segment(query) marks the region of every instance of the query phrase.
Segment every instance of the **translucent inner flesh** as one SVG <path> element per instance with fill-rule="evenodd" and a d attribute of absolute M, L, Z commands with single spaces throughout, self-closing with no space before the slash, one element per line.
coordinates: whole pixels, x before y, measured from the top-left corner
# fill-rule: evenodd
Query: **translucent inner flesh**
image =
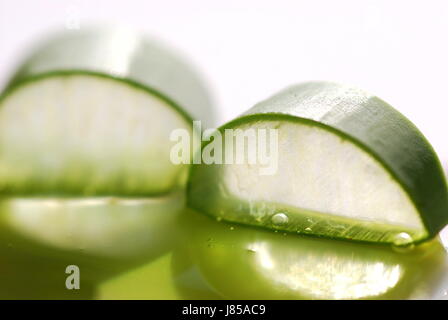
<path fill-rule="evenodd" d="M 230 197 L 244 200 L 250 203 L 255 203 L 259 209 L 265 203 L 269 205 L 274 203 L 302 210 L 304 215 L 306 211 L 327 214 L 329 222 L 332 216 L 346 219 L 390 225 L 394 225 L 413 230 L 425 230 L 420 217 L 406 193 L 378 161 L 358 146 L 325 129 L 311 125 L 285 121 L 258 121 L 240 126 L 241 129 L 278 129 L 278 168 L 274 175 L 260 175 L 260 167 L 267 167 L 262 164 L 235 164 L 222 166 L 221 178 L 223 182 L 222 190 L 226 190 Z"/>
<path fill-rule="evenodd" d="M 180 182 L 185 167 L 171 164 L 169 156 L 171 145 L 168 134 L 175 128 L 189 128 L 188 122 L 167 103 L 145 91 L 117 81 L 105 78 L 84 75 L 47 77 L 28 84 L 15 91 L 0 103 L 0 187 L 2 192 L 23 194 L 32 193 L 103 194 L 139 195 L 165 192 Z"/>

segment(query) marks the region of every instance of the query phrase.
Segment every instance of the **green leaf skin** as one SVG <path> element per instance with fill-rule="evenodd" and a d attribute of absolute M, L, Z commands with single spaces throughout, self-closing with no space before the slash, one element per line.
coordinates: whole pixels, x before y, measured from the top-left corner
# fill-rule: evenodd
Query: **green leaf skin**
<path fill-rule="evenodd" d="M 208 299 L 287 299 L 429 299 L 442 294 L 446 287 L 438 288 L 446 270 L 446 253 L 439 241 L 432 241 L 404 252 L 397 252 L 385 246 L 324 239 L 319 239 L 279 232 L 272 232 L 258 228 L 216 221 L 212 218 L 191 210 L 183 216 L 185 235 L 182 247 L 175 251 L 173 257 L 174 267 L 182 263 L 189 265 L 174 273 L 174 278 L 185 299 L 197 298 L 199 288 L 203 289 L 199 298 Z"/>
<path fill-rule="evenodd" d="M 448 194 L 446 182 L 440 162 L 429 143 L 412 123 L 397 111 L 377 97 L 352 87 L 328 82 L 310 82 L 291 87 L 259 103 L 239 117 L 219 128 L 221 132 L 229 128 L 236 128 L 243 124 L 266 121 L 293 122 L 322 128 L 356 145 L 369 154 L 396 180 L 411 200 L 420 215 L 426 230 L 414 235 L 412 231 L 402 230 L 411 234 L 415 244 L 427 240 L 435 236 L 448 222 Z M 248 206 L 252 207 L 263 204 L 249 203 L 233 198 L 221 190 L 220 165 L 193 165 L 188 187 L 188 205 L 192 208 L 212 216 L 217 216 L 225 220 L 264 227 L 273 228 L 266 220 L 257 221 L 243 211 L 248 212 Z M 360 241 L 393 243 L 393 236 L 386 225 L 375 226 L 375 221 L 367 221 L 355 226 L 343 218 L 337 223 L 327 222 L 325 212 L 317 213 L 320 230 L 311 235 Z M 301 221 L 295 221 L 288 226 L 280 226 L 276 229 L 292 232 L 301 232 L 293 226 L 300 226 Z M 287 211 L 296 209 L 286 207 L 279 202 L 267 206 Z M 340 233 L 334 227 L 344 230 Z"/>

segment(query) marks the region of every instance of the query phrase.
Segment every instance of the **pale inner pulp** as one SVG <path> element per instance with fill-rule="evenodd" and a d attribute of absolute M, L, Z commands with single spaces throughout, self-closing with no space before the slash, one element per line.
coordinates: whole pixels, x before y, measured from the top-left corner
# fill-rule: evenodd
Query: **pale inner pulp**
<path fill-rule="evenodd" d="M 351 219 L 395 225 L 418 230 L 425 230 L 420 217 L 408 195 L 378 161 L 358 146 L 325 129 L 311 125 L 281 121 L 258 121 L 240 126 L 241 129 L 278 129 L 278 150 L 269 150 L 278 154 L 278 171 L 272 175 L 260 175 L 260 167 L 267 167 L 261 163 L 224 165 L 223 177 L 225 187 L 232 196 L 252 202 L 278 203 L 294 207 Z"/>
<path fill-rule="evenodd" d="M 81 75 L 55 76 L 34 81 L 13 92 L 0 104 L 0 189 L 21 193 L 42 191 L 50 193 L 67 192 L 71 194 L 121 194 L 126 195 L 160 193 L 165 192 L 181 182 L 185 166 L 173 164 L 170 160 L 170 134 L 173 129 L 182 128 L 189 129 L 190 125 L 184 117 L 165 101 L 145 91 L 122 82 L 101 77 Z"/>

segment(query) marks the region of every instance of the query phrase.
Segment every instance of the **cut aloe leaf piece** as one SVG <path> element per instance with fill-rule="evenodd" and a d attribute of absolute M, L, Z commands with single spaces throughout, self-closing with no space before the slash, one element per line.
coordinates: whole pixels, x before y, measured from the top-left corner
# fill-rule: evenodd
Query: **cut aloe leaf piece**
<path fill-rule="evenodd" d="M 105 28 L 66 33 L 49 41 L 39 48 L 26 60 L 8 85 L 0 100 L 0 193 L 14 195 L 102 195 L 145 196 L 165 193 L 185 185 L 187 165 L 174 165 L 170 160 L 171 143 L 169 138 L 172 130 L 181 128 L 191 130 L 192 119 L 200 117 L 206 122 L 212 118 L 208 95 L 198 76 L 183 60 L 161 45 L 147 40 L 140 35 L 126 29 Z"/>
<path fill-rule="evenodd" d="M 247 156 L 242 163 L 208 164 L 195 165 L 192 169 L 188 193 L 189 206 L 202 212 L 228 221 L 322 237 L 395 244 L 400 246 L 423 241 L 436 235 L 448 221 L 448 191 L 440 163 L 431 146 L 413 124 L 397 111 L 380 99 L 363 91 L 348 86 L 323 82 L 313 82 L 294 86 L 258 104 L 241 116 L 219 128 L 224 138 L 224 159 L 227 153 L 237 149 L 228 147 L 237 144 L 235 136 L 225 136 L 226 129 L 275 129 L 278 136 L 278 148 L 269 152 L 277 152 L 275 171 L 271 174 L 259 174 L 266 165 L 260 162 L 250 163 Z"/>

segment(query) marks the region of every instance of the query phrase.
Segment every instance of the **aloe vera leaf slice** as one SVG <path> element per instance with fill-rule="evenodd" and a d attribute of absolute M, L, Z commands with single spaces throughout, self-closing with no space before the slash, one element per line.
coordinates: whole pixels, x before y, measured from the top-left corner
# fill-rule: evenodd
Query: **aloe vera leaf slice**
<path fill-rule="evenodd" d="M 141 196 L 163 194 L 185 185 L 187 165 L 174 165 L 169 158 L 171 144 L 169 137 L 172 130 L 181 128 L 191 130 L 191 120 L 198 117 L 206 121 L 213 117 L 208 94 L 199 77 L 185 61 L 160 44 L 146 39 L 137 33 L 121 28 L 98 28 L 66 33 L 48 41 L 34 51 L 19 69 L 6 88 L 0 99 L 0 189 L 3 194 L 16 195 L 100 195 Z"/>
<path fill-rule="evenodd" d="M 227 129 L 267 128 L 279 130 L 278 171 L 273 175 L 259 175 L 260 164 L 241 164 L 197 165 L 193 167 L 189 184 L 188 201 L 190 207 L 224 220 L 263 227 L 323 237 L 405 245 L 426 240 L 437 234 L 448 221 L 448 192 L 439 160 L 430 145 L 414 125 L 397 111 L 380 99 L 361 90 L 348 86 L 324 82 L 312 82 L 291 87 L 258 104 L 241 116 L 219 128 L 222 133 Z"/>

